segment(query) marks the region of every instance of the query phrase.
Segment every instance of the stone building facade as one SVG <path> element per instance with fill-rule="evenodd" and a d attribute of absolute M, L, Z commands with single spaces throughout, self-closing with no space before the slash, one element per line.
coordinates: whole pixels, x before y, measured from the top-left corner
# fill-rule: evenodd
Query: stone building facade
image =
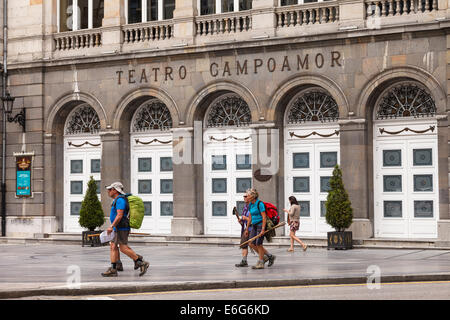
<path fill-rule="evenodd" d="M 15 110 L 26 107 L 26 133 L 15 123 L 7 124 L 7 235 L 18 236 L 49 232 L 79 232 L 78 211 L 88 179 L 92 176 L 99 184 L 98 190 L 106 215 L 110 204 L 104 186 L 120 179 L 127 190 L 142 197 L 147 207 L 142 232 L 181 235 L 206 234 L 239 234 L 239 226 L 230 212 L 233 206 L 241 207 L 243 190 L 250 186 L 256 187 L 262 199 L 283 208 L 292 194 L 298 198 L 302 207 L 300 236 L 323 237 L 330 228 L 324 220 L 324 204 L 334 163 L 340 164 L 354 212 L 353 232 L 355 238 L 386 238 L 450 240 L 448 95 L 450 31 L 448 0 L 346 0 L 310 2 L 277 0 L 229 1 L 177 0 L 173 2 L 118 0 L 91 1 L 41 0 L 17 0 L 9 2 L 8 89 L 15 98 Z M 14 153 L 33 153 L 32 198 L 20 198 L 15 195 L 16 177 Z"/>

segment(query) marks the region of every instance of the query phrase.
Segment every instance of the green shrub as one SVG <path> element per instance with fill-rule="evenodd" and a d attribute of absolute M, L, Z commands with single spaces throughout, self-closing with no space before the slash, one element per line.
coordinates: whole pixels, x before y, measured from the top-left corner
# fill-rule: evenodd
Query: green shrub
<path fill-rule="evenodd" d="M 94 231 L 98 227 L 102 226 L 105 222 L 104 212 L 103 212 L 101 204 L 97 196 L 97 186 L 95 181 L 91 175 L 89 182 L 87 190 L 83 201 L 82 202 L 80 211 L 79 222 L 80 226 L 86 228 L 90 231 Z"/>
<path fill-rule="evenodd" d="M 353 216 L 353 212 L 349 198 L 348 194 L 345 189 L 343 184 L 342 177 L 342 172 L 339 166 L 340 165 L 336 165 L 333 171 L 333 175 L 330 181 L 330 185 L 331 189 L 328 193 L 327 200 L 325 204 L 326 208 L 326 219 L 327 223 L 333 227 L 336 231 L 341 232 L 350 227 L 352 223 Z"/>

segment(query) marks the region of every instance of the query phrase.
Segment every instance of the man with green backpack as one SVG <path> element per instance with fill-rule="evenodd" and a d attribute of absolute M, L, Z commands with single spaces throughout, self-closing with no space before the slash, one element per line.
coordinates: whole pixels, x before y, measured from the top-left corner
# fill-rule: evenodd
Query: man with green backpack
<path fill-rule="evenodd" d="M 128 238 L 130 231 L 130 227 L 135 228 L 139 228 L 142 222 L 143 216 L 143 203 L 141 199 L 124 193 L 122 183 L 118 182 L 114 182 L 110 186 L 106 186 L 109 195 L 113 200 L 110 215 L 111 227 L 107 228 L 107 233 L 115 232 L 115 236 L 112 242 L 110 242 L 110 249 L 111 266 L 106 272 L 102 273 L 102 276 L 107 277 L 117 277 L 119 271 L 123 271 L 122 263 L 120 262 L 119 247 L 121 252 L 133 259 L 135 270 L 140 269 L 140 276 L 144 275 L 149 267 L 149 263 L 143 260 L 142 256 L 136 254 L 128 245 Z"/>

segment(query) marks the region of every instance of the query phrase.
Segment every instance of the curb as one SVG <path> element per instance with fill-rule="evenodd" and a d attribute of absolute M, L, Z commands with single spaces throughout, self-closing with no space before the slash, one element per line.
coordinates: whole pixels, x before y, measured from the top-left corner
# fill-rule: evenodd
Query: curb
<path fill-rule="evenodd" d="M 203 282 L 179 282 L 154 284 L 132 285 L 127 284 L 119 286 L 107 287 L 94 286 L 77 289 L 61 288 L 36 289 L 10 290 L 0 291 L 0 299 L 13 299 L 36 296 L 73 296 L 96 295 L 127 294 L 153 292 L 182 291 L 197 290 L 226 289 L 252 288 L 296 286 L 333 285 L 356 284 L 365 284 L 369 281 L 367 277 L 357 276 L 359 277 L 333 278 L 291 279 L 273 280 L 255 280 Z M 399 275 L 384 276 L 380 277 L 380 283 L 403 282 L 436 281 L 450 281 L 450 273 L 446 274 Z"/>

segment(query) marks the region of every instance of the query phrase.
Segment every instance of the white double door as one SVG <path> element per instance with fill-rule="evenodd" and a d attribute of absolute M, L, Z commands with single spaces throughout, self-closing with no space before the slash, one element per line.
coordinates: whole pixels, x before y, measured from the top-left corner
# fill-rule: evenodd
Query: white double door
<path fill-rule="evenodd" d="M 97 184 L 97 197 L 101 200 L 100 194 L 101 182 L 101 155 L 102 151 L 100 137 L 90 135 L 85 137 L 81 136 L 66 138 L 64 140 L 64 184 L 63 188 L 64 200 L 64 219 L 63 226 L 64 232 L 79 232 L 87 230 L 79 225 L 79 217 L 82 202 L 86 193 L 89 180 L 91 175 Z"/>
<path fill-rule="evenodd" d="M 251 131 L 246 129 L 236 129 L 231 132 L 227 131 L 210 129 L 204 134 L 204 155 L 203 159 L 204 175 L 204 225 L 205 234 L 230 235 L 240 235 L 241 226 L 231 211 L 235 205 L 240 215 L 244 206 L 243 196 L 248 188 L 252 188 L 252 152 Z"/>
<path fill-rule="evenodd" d="M 309 135 L 314 132 L 327 136 L 333 133 L 340 128 L 336 126 L 307 127 L 303 126 L 301 128 L 297 127 L 288 127 L 285 131 L 285 206 L 287 210 L 290 206 L 288 199 L 291 195 L 295 196 L 301 208 L 300 215 L 300 227 L 297 234 L 301 236 L 307 236 L 324 237 L 328 231 L 334 230 L 326 223 L 325 216 L 326 211 L 325 204 L 330 187 L 329 183 L 335 165 L 339 164 L 340 154 L 339 139 L 336 134 L 331 137 L 322 137 L 319 135 Z M 289 226 L 286 226 L 286 234 L 289 234 Z M 285 218 L 287 222 L 287 214 Z"/>
<path fill-rule="evenodd" d="M 173 192 L 172 133 L 169 134 L 135 134 L 131 136 L 131 194 L 141 197 L 144 203 L 145 213 L 144 219 L 141 228 L 135 232 L 162 234 L 171 234 L 171 222 L 173 215 Z"/>
<path fill-rule="evenodd" d="M 408 122 L 385 121 L 374 124 L 374 183 L 375 225 L 375 237 L 398 238 L 437 238 L 437 224 L 439 212 L 438 177 L 437 126 L 435 122 L 428 123 L 418 120 Z M 411 131 L 398 132 L 407 127 L 418 132 L 426 130 L 434 125 L 435 130 L 422 133 L 418 133 Z M 397 133 L 392 134 L 386 132 Z"/>

